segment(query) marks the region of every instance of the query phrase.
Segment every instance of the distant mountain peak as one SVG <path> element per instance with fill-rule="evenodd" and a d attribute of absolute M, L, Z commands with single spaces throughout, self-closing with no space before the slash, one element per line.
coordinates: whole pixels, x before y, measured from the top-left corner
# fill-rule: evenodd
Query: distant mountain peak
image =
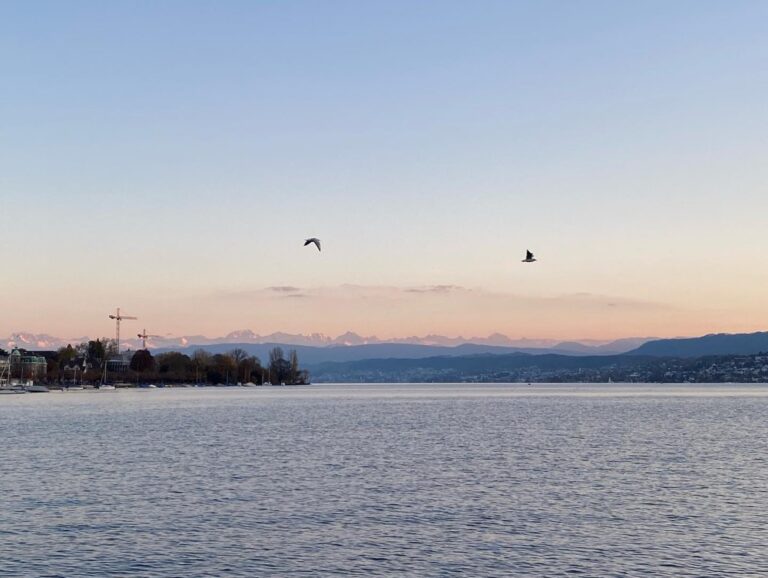
<path fill-rule="evenodd" d="M 258 339 L 259 336 L 250 329 L 244 329 L 242 330 L 236 330 L 229 333 L 225 336 L 225 339 L 230 340 L 243 340 L 248 341 Z"/>
<path fill-rule="evenodd" d="M 348 331 L 347 332 L 335 338 L 333 341 L 334 344 L 351 346 L 352 345 L 362 345 L 370 342 L 370 340 L 365 338 L 354 332 Z"/>
<path fill-rule="evenodd" d="M 46 334 L 36 334 L 28 332 L 15 332 L 4 340 L 5 345 L 8 349 L 17 348 L 43 350 L 50 350 L 59 348 L 68 344 L 75 344 L 88 340 L 87 336 L 74 339 L 63 339 Z"/>

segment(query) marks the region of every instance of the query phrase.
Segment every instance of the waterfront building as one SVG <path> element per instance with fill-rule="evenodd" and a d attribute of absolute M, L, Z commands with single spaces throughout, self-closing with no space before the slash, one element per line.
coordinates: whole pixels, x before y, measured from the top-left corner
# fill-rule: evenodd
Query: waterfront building
<path fill-rule="evenodd" d="M 47 373 L 47 361 L 45 357 L 36 353 L 18 349 L 13 349 L 9 355 L 0 358 L 0 385 L 6 385 L 15 381 L 36 381 L 45 377 Z"/>
<path fill-rule="evenodd" d="M 106 363 L 107 372 L 114 372 L 123 373 L 129 370 L 131 360 L 134 352 L 130 350 L 117 354 L 108 359 Z"/>

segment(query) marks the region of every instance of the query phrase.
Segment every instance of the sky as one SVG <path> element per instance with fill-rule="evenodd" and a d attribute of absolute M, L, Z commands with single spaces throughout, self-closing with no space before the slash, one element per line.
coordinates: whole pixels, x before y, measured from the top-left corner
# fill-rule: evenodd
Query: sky
<path fill-rule="evenodd" d="M 5 258 L 0 289 L 0 334 L 23 331 L 69 336 L 113 334 L 108 314 L 119 306 L 150 333 L 222 335 L 236 329 L 338 334 L 349 330 L 381 337 L 433 334 L 473 336 L 499 332 L 515 338 L 606 339 L 633 336 L 672 336 L 768 330 L 768 162 L 768 3 L 761 1 L 394 1 L 72 1 L 8 1 L 0 3 L 0 250 Z M 323 252 L 301 245 L 309 235 L 323 239 Z M 521 264 L 525 249 L 535 251 L 537 263 Z"/>

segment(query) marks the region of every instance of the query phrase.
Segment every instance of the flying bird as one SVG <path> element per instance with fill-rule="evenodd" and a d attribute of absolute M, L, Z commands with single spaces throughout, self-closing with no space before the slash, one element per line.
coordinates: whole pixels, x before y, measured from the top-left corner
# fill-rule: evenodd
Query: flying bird
<path fill-rule="evenodd" d="M 526 252 L 526 258 L 522 260 L 522 262 L 527 263 L 535 262 L 536 260 L 532 252 L 528 250 Z"/>
<path fill-rule="evenodd" d="M 319 239 L 315 238 L 309 238 L 305 240 L 304 245 L 305 246 L 314 243 L 318 250 L 319 251 L 321 251 L 321 243 Z"/>

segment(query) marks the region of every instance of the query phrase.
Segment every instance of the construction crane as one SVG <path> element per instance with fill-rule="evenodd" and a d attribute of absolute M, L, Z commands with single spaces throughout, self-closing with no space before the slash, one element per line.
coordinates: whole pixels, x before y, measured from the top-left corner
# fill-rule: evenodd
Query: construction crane
<path fill-rule="evenodd" d="M 122 320 L 136 320 L 139 318 L 131 316 L 121 315 L 119 306 L 116 310 L 116 314 L 110 314 L 108 318 L 115 320 L 116 324 L 116 345 L 117 353 L 119 356 L 120 350 L 120 324 Z"/>
<path fill-rule="evenodd" d="M 137 337 L 141 339 L 142 341 L 142 349 L 147 349 L 146 344 L 146 340 L 148 339 L 155 338 L 159 338 L 162 336 L 154 335 L 149 335 L 146 333 L 146 329 L 142 329 L 142 333 L 137 334 Z"/>

